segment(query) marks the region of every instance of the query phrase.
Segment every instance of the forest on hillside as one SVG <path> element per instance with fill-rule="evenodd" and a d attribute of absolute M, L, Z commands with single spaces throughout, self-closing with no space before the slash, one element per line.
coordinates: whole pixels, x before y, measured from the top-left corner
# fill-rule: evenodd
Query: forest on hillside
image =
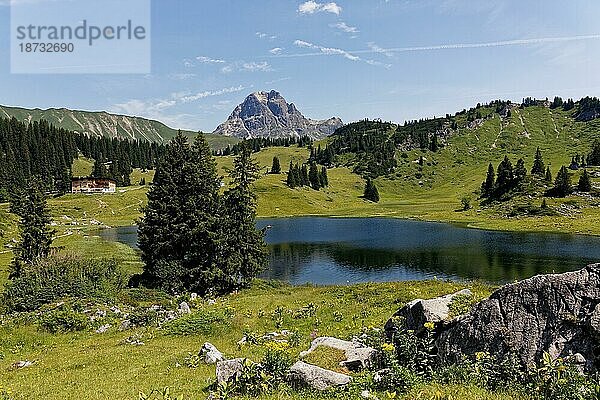
<path fill-rule="evenodd" d="M 47 192 L 61 194 L 69 191 L 72 177 L 71 167 L 74 160 L 81 156 L 101 161 L 106 167 L 105 177 L 110 177 L 121 183 L 125 181 L 124 177 L 130 173 L 132 168 L 152 169 L 164 151 L 164 146 L 154 143 L 117 139 L 89 137 L 56 127 L 44 121 L 26 124 L 13 119 L 0 119 L 0 201 L 7 201 L 11 194 L 25 187 L 28 181 L 32 179 L 39 181 Z"/>

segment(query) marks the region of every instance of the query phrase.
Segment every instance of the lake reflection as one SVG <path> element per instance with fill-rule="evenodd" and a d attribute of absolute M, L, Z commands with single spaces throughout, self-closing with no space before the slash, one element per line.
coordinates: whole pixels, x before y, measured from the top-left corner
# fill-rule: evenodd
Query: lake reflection
<path fill-rule="evenodd" d="M 442 279 L 479 279 L 496 283 L 501 283 L 529 277 L 540 273 L 563 272 L 578 269 L 590 263 L 600 262 L 600 238 L 572 235 L 498 232 L 469 229 L 446 224 L 394 219 L 374 218 L 330 218 L 305 217 L 280 219 L 262 219 L 256 224 L 260 228 L 266 228 L 266 238 L 270 251 L 270 265 L 263 278 L 283 280 L 295 284 L 311 283 L 320 284 L 341 284 L 374 281 L 391 281 L 429 279 L 435 277 Z M 102 231 L 101 236 L 108 240 L 126 243 L 134 247 L 138 237 L 135 226 Z"/>

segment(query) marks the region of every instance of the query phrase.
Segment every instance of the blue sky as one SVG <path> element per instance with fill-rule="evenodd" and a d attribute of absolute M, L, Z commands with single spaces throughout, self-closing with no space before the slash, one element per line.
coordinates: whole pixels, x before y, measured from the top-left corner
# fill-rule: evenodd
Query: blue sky
<path fill-rule="evenodd" d="M 10 8 L 7 0 L 0 0 L 0 104 L 27 107 L 63 107 L 88 110 L 102 110 L 157 119 L 175 128 L 212 131 L 249 92 L 274 89 L 279 91 L 308 117 L 322 119 L 337 115 L 347 122 L 367 117 L 396 121 L 446 114 L 497 98 L 520 100 L 523 96 L 550 97 L 556 95 L 578 98 L 587 95 L 600 95 L 600 2 L 588 0 L 557 1 L 553 0 L 341 0 L 337 1 L 263 0 L 152 0 L 152 73 L 136 75 L 19 75 L 10 73 Z"/>

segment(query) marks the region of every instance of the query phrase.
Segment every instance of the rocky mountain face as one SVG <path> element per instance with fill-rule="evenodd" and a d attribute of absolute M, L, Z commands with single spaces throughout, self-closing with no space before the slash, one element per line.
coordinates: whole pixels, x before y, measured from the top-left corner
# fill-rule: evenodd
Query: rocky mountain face
<path fill-rule="evenodd" d="M 143 118 L 111 114 L 106 112 L 98 112 L 78 111 L 61 108 L 53 108 L 45 110 L 0 106 L 0 118 L 9 118 L 13 117 L 22 122 L 38 121 L 44 119 L 58 127 L 95 137 L 114 137 L 149 141 L 163 143 L 176 135 L 177 130 L 169 127 L 160 122 Z"/>
<path fill-rule="evenodd" d="M 320 139 L 329 135 L 344 124 L 341 119 L 335 118 L 319 121 L 306 118 L 292 103 L 288 103 L 278 91 L 256 92 L 249 95 L 242 104 L 238 105 L 228 119 L 212 133 L 241 138 L 250 138 L 265 137 L 274 138 L 308 136 L 314 139 Z"/>

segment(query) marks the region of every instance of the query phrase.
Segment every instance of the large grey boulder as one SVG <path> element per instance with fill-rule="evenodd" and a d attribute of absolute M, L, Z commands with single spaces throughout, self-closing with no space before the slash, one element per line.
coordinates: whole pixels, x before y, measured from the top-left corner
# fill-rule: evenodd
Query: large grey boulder
<path fill-rule="evenodd" d="M 240 376 L 243 370 L 246 359 L 242 358 L 237 358 L 235 359 L 217 362 L 216 369 L 216 375 L 218 383 L 229 382 L 234 380 Z"/>
<path fill-rule="evenodd" d="M 472 292 L 468 288 L 455 293 L 427 300 L 417 299 L 410 302 L 395 313 L 391 319 L 386 322 L 385 329 L 389 335 L 395 330 L 395 325 L 392 320 L 401 316 L 404 329 L 415 331 L 418 334 L 424 330 L 424 324 L 429 322 L 438 323 L 448 320 L 450 312 L 449 306 L 457 296 L 472 296 Z"/>
<path fill-rule="evenodd" d="M 356 371 L 365 368 L 369 368 L 374 362 L 378 352 L 373 348 L 365 346 L 357 341 L 347 341 L 331 337 L 319 337 L 312 341 L 310 349 L 300 353 L 300 358 L 304 358 L 319 347 L 329 347 L 341 351 L 345 353 L 346 360 L 341 362 L 340 365 L 347 368 L 352 371 Z"/>
<path fill-rule="evenodd" d="M 203 345 L 198 354 L 206 364 L 213 364 L 226 359 L 223 355 L 215 346 L 208 342 L 203 344 Z"/>
<path fill-rule="evenodd" d="M 575 272 L 537 276 L 514 284 L 507 285 L 496 291 L 487 299 L 476 305 L 467 315 L 457 318 L 441 333 L 437 340 L 438 351 L 443 362 L 455 362 L 463 355 L 471 355 L 477 352 L 486 352 L 501 357 L 511 353 L 516 354 L 524 365 L 531 365 L 540 361 L 545 351 L 553 357 L 575 357 L 589 371 L 600 370 L 600 263 Z"/>
<path fill-rule="evenodd" d="M 300 361 L 298 361 L 291 367 L 287 377 L 290 382 L 297 385 L 310 387 L 317 390 L 325 390 L 332 387 L 337 387 L 347 385 L 351 380 L 350 376 L 329 370 Z"/>

